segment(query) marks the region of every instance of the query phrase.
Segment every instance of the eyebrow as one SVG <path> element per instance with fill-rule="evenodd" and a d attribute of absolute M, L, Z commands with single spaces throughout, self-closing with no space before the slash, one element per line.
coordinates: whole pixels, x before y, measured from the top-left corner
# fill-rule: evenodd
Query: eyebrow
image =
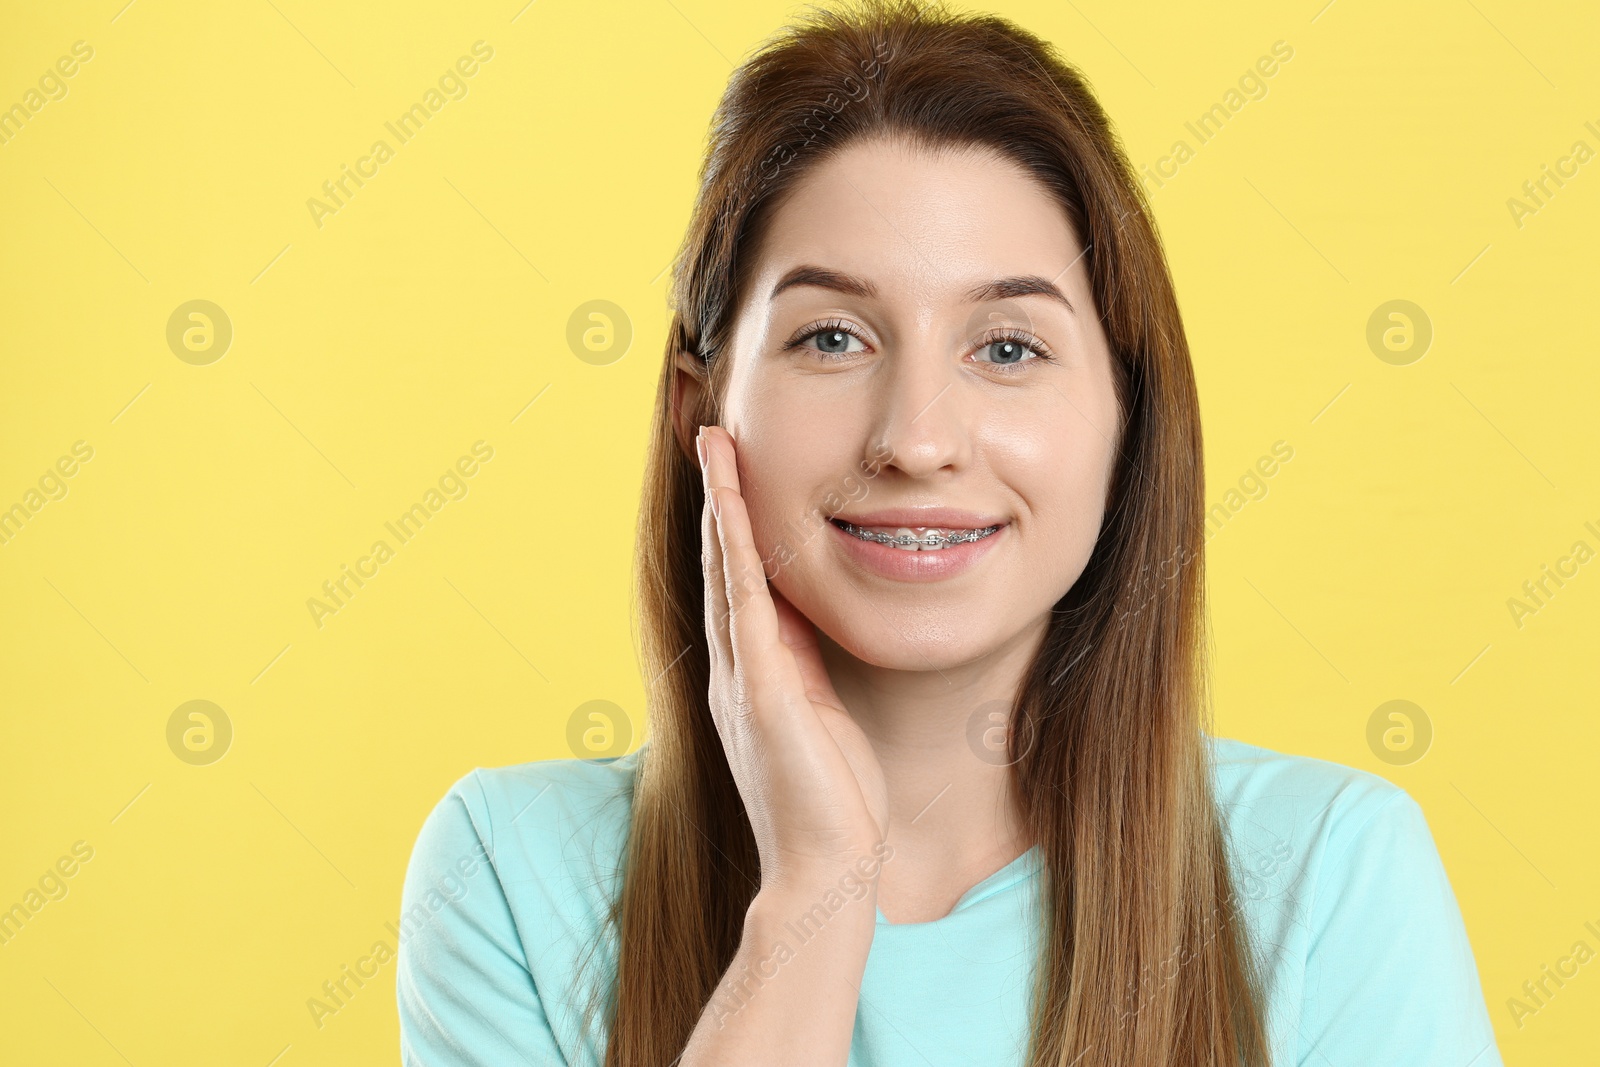
<path fill-rule="evenodd" d="M 821 288 L 864 299 L 877 299 L 878 288 L 870 282 L 844 272 L 813 265 L 802 265 L 792 269 L 782 276 L 772 289 L 768 299 L 774 299 L 787 289 L 803 286 Z M 981 303 L 1032 295 L 1042 295 L 1058 302 L 1075 313 L 1072 303 L 1053 282 L 1038 275 L 1022 275 L 1002 278 L 977 286 L 965 294 L 968 302 Z"/>

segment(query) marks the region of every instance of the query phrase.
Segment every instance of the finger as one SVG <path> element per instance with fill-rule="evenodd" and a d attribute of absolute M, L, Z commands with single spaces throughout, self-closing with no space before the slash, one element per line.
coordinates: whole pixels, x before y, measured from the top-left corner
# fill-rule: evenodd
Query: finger
<path fill-rule="evenodd" d="M 728 607 L 727 629 L 734 661 L 751 704 L 765 703 L 764 698 L 800 681 L 793 667 L 793 656 L 784 656 L 776 611 L 752 533 L 744 500 L 736 490 L 722 486 L 715 488 L 720 511 L 717 522 L 721 544 L 726 600 Z"/>
<path fill-rule="evenodd" d="M 707 580 L 715 585 L 707 623 L 727 670 L 736 670 L 738 666 L 732 641 L 731 620 L 734 606 L 730 599 L 727 552 L 717 511 L 726 495 L 716 492 L 728 483 L 728 468 L 736 466 L 727 460 L 733 449 L 732 437 L 720 426 L 706 425 L 701 428 L 701 443 L 706 455 L 702 464 L 703 484 L 709 516 L 709 532 L 708 548 L 714 557 L 714 568 L 707 571 Z M 735 469 L 732 473 L 733 482 L 737 483 L 737 473 Z M 726 438 L 726 446 L 719 440 L 719 436 Z"/>
<path fill-rule="evenodd" d="M 761 564 L 741 492 L 737 466 L 737 450 L 734 440 L 724 427 L 707 425 L 704 432 L 707 449 L 706 482 L 710 490 L 716 490 L 716 502 L 724 511 L 717 520 L 722 550 L 721 558 L 729 620 L 729 634 L 736 662 L 741 651 L 738 636 L 733 632 L 739 616 L 752 600 L 759 597 L 768 601 L 767 610 L 761 614 L 772 614 L 772 625 L 762 632 L 777 637 L 776 612 L 771 608 L 764 569 Z M 737 509 L 737 518 L 726 511 L 731 505 Z"/>
<path fill-rule="evenodd" d="M 710 452 L 710 486 L 727 486 L 742 495 L 743 490 L 738 468 L 736 443 L 729 431 L 719 425 L 710 425 L 704 428 L 706 439 Z"/>
<path fill-rule="evenodd" d="M 844 708 L 822 661 L 817 627 L 774 586 L 769 591 L 774 603 L 782 641 L 794 654 L 795 662 L 808 697 L 817 702 Z"/>
<path fill-rule="evenodd" d="M 728 613 L 723 565 L 723 553 L 711 504 L 711 495 L 707 485 L 709 480 L 702 464 L 702 479 L 705 498 L 702 509 L 701 524 L 702 548 L 701 557 L 704 576 L 704 619 L 710 658 L 710 668 L 713 678 L 727 664 L 731 664 L 732 651 L 727 626 Z"/>

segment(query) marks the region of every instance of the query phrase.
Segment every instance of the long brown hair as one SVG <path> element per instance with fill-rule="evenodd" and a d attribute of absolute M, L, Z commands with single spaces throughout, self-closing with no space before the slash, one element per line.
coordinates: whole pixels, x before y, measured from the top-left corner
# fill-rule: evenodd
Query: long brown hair
<path fill-rule="evenodd" d="M 660 378 L 637 537 L 636 590 L 650 732 L 636 781 L 622 886 L 609 919 L 617 947 L 615 985 L 609 986 L 607 1067 L 661 1067 L 677 1060 L 736 952 L 760 875 L 755 839 L 708 709 L 709 668 L 700 553 L 701 479 L 674 432 L 676 352 L 693 354 L 707 387 L 693 426 L 717 421 L 735 309 L 765 227 L 784 195 L 818 161 L 862 137 L 895 135 L 932 147 L 987 147 L 1021 164 L 1059 200 L 1079 239 L 1113 358 L 1123 428 L 1103 526 L 1084 573 L 1055 607 L 1047 634 L 1013 705 L 1009 748 L 1019 797 L 1042 861 L 1044 936 L 1031 1017 L 1030 1067 L 1267 1064 L 1260 979 L 1235 896 L 1204 735 L 1208 719 L 1203 592 L 1203 474 L 1198 402 L 1189 352 L 1163 250 L 1142 193 L 1108 120 L 1082 75 L 1041 40 L 998 16 L 962 15 L 906 0 L 873 0 L 805 14 L 736 69 L 716 112 L 692 218 L 674 270 L 672 325 Z"/>

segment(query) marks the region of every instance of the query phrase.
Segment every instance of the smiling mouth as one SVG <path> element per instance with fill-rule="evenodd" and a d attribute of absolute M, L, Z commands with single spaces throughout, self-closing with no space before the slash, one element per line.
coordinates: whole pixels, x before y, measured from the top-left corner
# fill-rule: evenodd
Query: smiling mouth
<path fill-rule="evenodd" d="M 981 540 L 1002 528 L 999 524 L 977 529 L 942 528 L 938 527 L 861 527 L 833 517 L 831 522 L 847 533 L 862 540 L 872 541 L 905 551 L 939 551 L 947 546 Z"/>

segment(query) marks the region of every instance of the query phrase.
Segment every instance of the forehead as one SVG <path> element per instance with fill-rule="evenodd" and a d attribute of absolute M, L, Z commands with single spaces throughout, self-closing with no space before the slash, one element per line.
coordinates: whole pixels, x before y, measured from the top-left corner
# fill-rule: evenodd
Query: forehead
<path fill-rule="evenodd" d="M 1061 270 L 1080 258 L 1081 247 L 1059 202 L 1036 178 L 1014 161 L 986 148 L 927 148 L 904 142 L 873 140 L 854 143 L 813 167 L 796 184 L 771 218 L 755 267 L 751 297 L 763 302 L 777 279 L 797 264 L 815 263 L 873 280 L 886 300 L 903 297 L 927 302 L 953 300 L 979 282 L 1006 275 L 1033 274 L 1057 278 L 1064 289 L 1075 288 L 1071 271 L 1062 277 Z"/>

